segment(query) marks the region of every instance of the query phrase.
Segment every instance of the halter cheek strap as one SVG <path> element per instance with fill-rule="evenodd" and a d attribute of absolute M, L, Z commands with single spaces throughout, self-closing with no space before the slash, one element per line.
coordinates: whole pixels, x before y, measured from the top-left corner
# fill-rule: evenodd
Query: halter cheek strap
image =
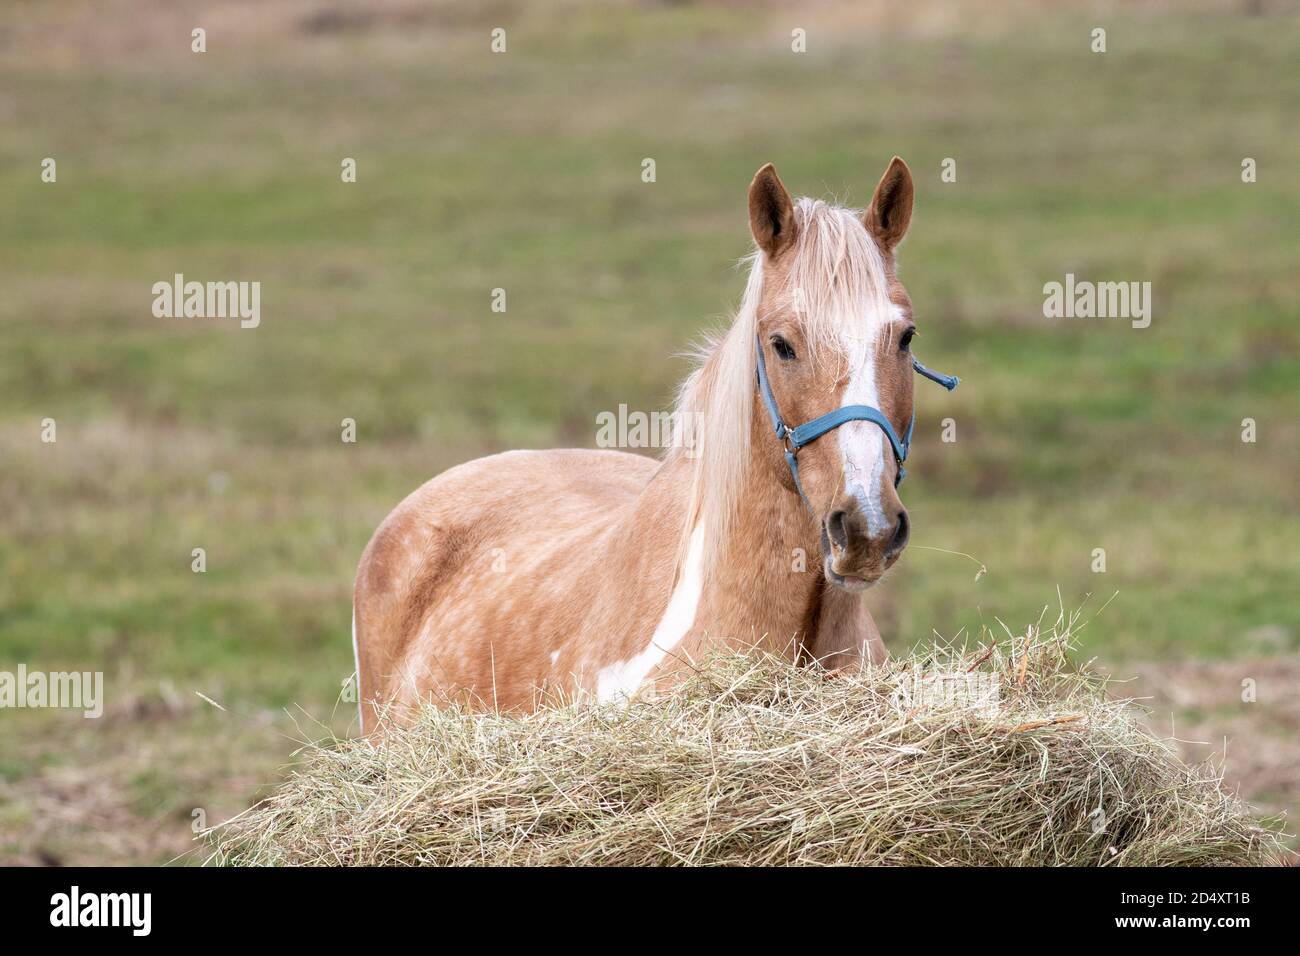
<path fill-rule="evenodd" d="M 756 335 L 757 375 L 759 390 L 774 426 L 777 438 L 783 442 L 785 458 L 800 496 L 808 505 L 808 499 L 801 486 L 797 461 L 797 452 L 812 441 L 850 421 L 868 421 L 877 425 L 889 441 L 897 462 L 896 487 L 906 475 L 903 463 L 908 456 L 915 420 L 915 409 L 904 436 L 900 440 L 892 424 L 882 411 L 872 406 L 860 405 L 842 406 L 801 425 L 792 428 L 785 423 L 779 411 L 767 374 L 761 340 Z M 913 369 L 919 374 L 939 384 L 950 391 L 956 388 L 960 379 L 930 370 L 913 357 Z"/>

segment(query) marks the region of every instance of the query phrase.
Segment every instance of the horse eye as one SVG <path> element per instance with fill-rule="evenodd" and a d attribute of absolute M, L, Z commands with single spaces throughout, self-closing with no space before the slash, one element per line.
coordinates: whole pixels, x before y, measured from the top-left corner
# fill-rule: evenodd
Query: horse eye
<path fill-rule="evenodd" d="M 782 360 L 789 361 L 796 358 L 796 354 L 794 350 L 785 339 L 778 335 L 774 335 L 771 340 L 774 349 L 778 355 Z"/>
<path fill-rule="evenodd" d="M 916 333 L 915 327 L 911 327 L 906 330 L 901 338 L 899 348 L 900 352 L 905 352 L 909 351 L 912 340 Z"/>

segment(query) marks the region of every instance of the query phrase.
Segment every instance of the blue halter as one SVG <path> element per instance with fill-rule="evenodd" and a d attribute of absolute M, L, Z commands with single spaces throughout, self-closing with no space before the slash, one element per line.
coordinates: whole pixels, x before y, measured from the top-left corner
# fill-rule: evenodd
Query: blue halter
<path fill-rule="evenodd" d="M 903 463 L 907 458 L 915 422 L 915 408 L 906 432 L 901 441 L 886 415 L 877 408 L 862 405 L 843 406 L 796 427 L 790 428 L 781 417 L 766 371 L 762 345 L 756 336 L 758 386 L 778 437 L 783 442 L 785 458 L 800 496 L 808 503 L 800 482 L 797 461 L 797 452 L 812 441 L 848 422 L 856 420 L 869 421 L 877 425 L 889 440 L 897 461 L 896 487 L 906 475 Z M 958 377 L 945 375 L 929 369 L 913 357 L 912 364 L 914 371 L 951 391 L 960 383 Z"/>

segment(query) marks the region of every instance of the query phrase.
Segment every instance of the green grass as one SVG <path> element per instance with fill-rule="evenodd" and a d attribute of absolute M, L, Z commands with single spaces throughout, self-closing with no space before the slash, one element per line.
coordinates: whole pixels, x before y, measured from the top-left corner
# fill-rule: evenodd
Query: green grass
<path fill-rule="evenodd" d="M 189 12 L 154 13 L 166 28 L 141 39 L 81 2 L 23 7 L 0 58 L 5 133 L 0 151 L 0 665 L 106 670 L 109 717 L 97 723 L 49 713 L 0 713 L 0 780 L 35 807 L 62 778 L 45 761 L 97 766 L 125 808 L 119 826 L 164 827 L 171 840 L 58 851 L 64 860 L 165 858 L 189 838 L 176 799 L 239 806 L 291 748 L 290 704 L 328 721 L 351 663 L 348 626 L 352 569 L 371 530 L 403 495 L 448 465 L 507 446 L 593 445 L 599 409 L 664 407 L 687 366 L 677 354 L 739 299 L 735 260 L 748 250 L 744 190 L 755 168 L 772 159 L 793 191 L 863 202 L 892 154 L 905 156 L 918 178 L 918 205 L 901 263 L 923 333 L 916 348 L 928 364 L 963 376 L 956 394 L 920 386 L 915 460 L 905 494 L 919 545 L 971 553 L 989 569 L 977 582 L 967 559 L 917 548 L 870 599 L 895 650 L 993 622 L 1034 620 L 1043 604 L 1115 597 L 1083 641 L 1104 659 L 1230 657 L 1258 652 L 1255 634 L 1283 635 L 1274 652 L 1300 649 L 1296 385 L 1300 378 L 1300 220 L 1297 17 L 1200 10 L 1106 14 L 1110 53 L 1087 52 L 1093 17 L 1066 10 L 913 30 L 832 7 L 801 15 L 706 4 L 567 7 L 556 17 L 504 2 L 472 11 L 442 4 L 414 23 L 380 12 L 351 31 L 311 33 L 293 4 L 212 24 L 207 55 L 188 54 Z M 262 327 L 152 318 L 150 285 L 173 274 L 262 282 Z M 1154 323 L 1042 319 L 1042 285 L 1064 276 L 1153 282 Z M 193 757 L 217 733 L 238 743 L 246 770 L 228 777 Z M 47 842 L 0 814 L 0 857 L 28 858 Z M 165 683 L 186 703 L 136 720 L 120 713 Z M 487 30 L 508 26 L 509 54 L 487 53 Z M 86 28 L 90 47 L 71 60 L 59 49 Z M 788 52 L 793 25 L 809 29 L 809 53 Z M 1259 183 L 1240 183 L 1241 157 L 1259 160 Z M 359 183 L 338 181 L 343 156 L 358 159 Z M 58 184 L 39 182 L 42 157 L 58 159 Z M 58 444 L 38 441 L 45 416 L 58 420 Z M 208 573 L 190 572 L 191 548 L 207 548 Z M 358 421 L 359 443 L 339 442 L 342 418 Z M 939 163 L 957 158 L 958 183 L 940 183 Z M 939 442 L 939 421 L 956 418 L 958 442 Z M 1257 420 L 1259 442 L 1242 445 L 1239 422 Z M 508 313 L 488 309 L 496 286 L 508 289 Z M 639 181 L 645 156 L 656 158 L 658 182 Z M 1096 547 L 1107 549 L 1107 573 L 1089 570 Z M 224 715 L 195 698 L 197 689 L 230 708 Z"/>

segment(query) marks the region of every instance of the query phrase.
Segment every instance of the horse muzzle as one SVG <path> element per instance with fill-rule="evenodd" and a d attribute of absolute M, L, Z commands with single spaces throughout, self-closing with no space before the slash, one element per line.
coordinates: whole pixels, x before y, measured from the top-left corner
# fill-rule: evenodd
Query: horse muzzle
<path fill-rule="evenodd" d="M 884 532 L 873 536 L 868 522 L 854 499 L 849 498 L 833 508 L 823 519 L 821 538 L 824 570 L 828 581 L 848 591 L 862 591 L 874 584 L 897 561 L 907 544 L 910 534 L 910 524 L 906 510 L 899 502 L 887 511 Z"/>

